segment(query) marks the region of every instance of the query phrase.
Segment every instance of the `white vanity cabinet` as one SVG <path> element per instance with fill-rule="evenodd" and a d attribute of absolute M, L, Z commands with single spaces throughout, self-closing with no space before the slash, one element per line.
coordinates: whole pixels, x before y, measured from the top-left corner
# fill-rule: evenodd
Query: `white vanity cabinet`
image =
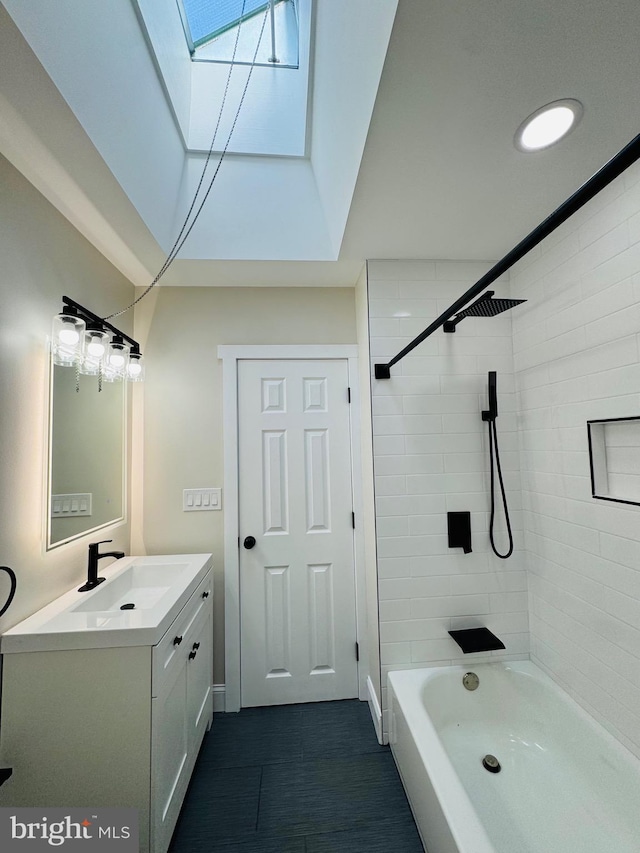
<path fill-rule="evenodd" d="M 167 849 L 172 835 L 203 736 L 212 719 L 212 630 L 211 583 L 209 574 L 196 593 L 194 606 L 176 620 L 161 642 L 153 650 L 151 720 L 151 851 L 161 853 Z"/>
<path fill-rule="evenodd" d="M 138 808 L 141 853 L 166 853 L 203 737 L 212 720 L 212 574 L 210 567 L 157 644 L 97 648 L 12 651 L 3 655 L 2 714 L 0 726 L 0 758 L 13 769 L 13 775 L 0 789 L 0 806 L 117 806 Z"/>

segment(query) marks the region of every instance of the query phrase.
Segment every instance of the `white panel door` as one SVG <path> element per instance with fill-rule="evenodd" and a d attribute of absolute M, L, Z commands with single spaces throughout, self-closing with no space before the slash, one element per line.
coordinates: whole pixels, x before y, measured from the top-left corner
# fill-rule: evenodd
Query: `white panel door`
<path fill-rule="evenodd" d="M 239 362 L 238 380 L 240 584 L 241 636 L 241 706 L 253 706 L 352 698 L 357 696 L 356 632 L 349 405 L 347 396 L 348 370 L 346 361 L 247 360 Z"/>

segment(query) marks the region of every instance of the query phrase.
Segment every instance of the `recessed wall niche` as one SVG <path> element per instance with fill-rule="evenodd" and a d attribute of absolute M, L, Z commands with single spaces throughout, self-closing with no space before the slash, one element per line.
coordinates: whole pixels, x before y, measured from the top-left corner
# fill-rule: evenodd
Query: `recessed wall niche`
<path fill-rule="evenodd" d="M 640 417 L 587 421 L 592 491 L 592 497 L 629 504 L 640 505 Z"/>

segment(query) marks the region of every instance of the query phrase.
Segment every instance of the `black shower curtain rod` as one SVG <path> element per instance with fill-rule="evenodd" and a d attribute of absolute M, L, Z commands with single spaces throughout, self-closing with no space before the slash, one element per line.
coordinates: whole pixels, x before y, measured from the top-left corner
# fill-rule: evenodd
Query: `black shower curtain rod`
<path fill-rule="evenodd" d="M 390 368 L 461 310 L 466 304 L 477 296 L 563 223 L 637 160 L 640 158 L 640 133 L 611 159 L 550 215 L 522 240 L 419 335 L 387 363 L 375 364 L 375 379 L 390 379 Z"/>

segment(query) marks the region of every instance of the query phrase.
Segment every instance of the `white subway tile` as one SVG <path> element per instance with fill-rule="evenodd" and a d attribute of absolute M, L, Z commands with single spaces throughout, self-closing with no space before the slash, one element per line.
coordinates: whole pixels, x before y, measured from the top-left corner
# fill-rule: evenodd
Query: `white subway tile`
<path fill-rule="evenodd" d="M 451 657 L 455 655 L 457 647 L 453 639 L 447 636 L 445 631 L 445 636 L 440 639 L 436 639 L 417 641 L 411 642 L 411 659 L 415 662 L 419 662 L 429 660 L 435 660 L 440 658 Z"/>
<path fill-rule="evenodd" d="M 404 410 L 405 414 L 431 414 L 435 413 L 448 414 L 479 412 L 479 398 L 477 394 L 458 395 L 454 394 L 439 393 L 430 395 L 408 396 L 403 397 Z"/>
<path fill-rule="evenodd" d="M 392 299 L 397 298 L 399 294 L 397 281 L 391 280 L 382 280 L 378 281 L 369 279 L 368 284 L 368 296 L 369 300 L 374 299 Z"/>
<path fill-rule="evenodd" d="M 403 414 L 403 398 L 400 396 L 372 396 L 372 411 L 373 415 L 394 415 Z"/>
<path fill-rule="evenodd" d="M 410 602 L 407 598 L 403 600 L 379 600 L 379 617 L 381 622 L 406 620 L 410 619 Z"/>
<path fill-rule="evenodd" d="M 385 278 L 396 278 L 400 280 L 430 280 L 435 278 L 435 265 L 434 261 L 421 260 L 377 260 L 373 261 L 368 261 L 369 273 L 374 279 Z"/>
<path fill-rule="evenodd" d="M 409 535 L 409 519 L 405 516 L 389 516 L 385 517 L 379 516 L 376 521 L 376 529 L 378 537 L 397 536 L 405 536 Z"/>
<path fill-rule="evenodd" d="M 446 521 L 441 513 L 437 514 L 418 516 L 412 516 L 408 518 L 409 535 L 416 536 L 434 534 L 441 534 L 446 523 Z"/>
<path fill-rule="evenodd" d="M 481 614 L 486 614 L 490 612 L 488 595 L 470 595 L 466 596 L 459 595 L 455 596 L 445 596 L 420 599 L 416 598 L 411 601 L 411 612 L 412 618 L 432 618 L 448 616 L 452 617 Z"/>
<path fill-rule="evenodd" d="M 375 476 L 375 492 L 377 496 L 383 496 L 402 495 L 407 493 L 406 482 L 406 476 Z"/>
<path fill-rule="evenodd" d="M 387 665 L 394 664 L 405 663 L 411 661 L 411 647 L 409 642 L 399 642 L 397 643 L 385 643 L 381 644 L 380 653 L 381 664 Z"/>
<path fill-rule="evenodd" d="M 432 376 L 404 376 L 400 375 L 392 369 L 393 373 L 391 379 L 387 380 L 380 380 L 375 383 L 375 393 L 378 395 L 409 396 L 414 395 L 438 395 L 440 392 L 440 378 L 438 375 Z"/>
<path fill-rule="evenodd" d="M 451 594 L 505 593 L 516 592 L 526 592 L 527 588 L 526 575 L 524 571 L 506 571 L 498 572 L 476 573 L 472 575 L 459 575 L 451 577 Z M 524 605 L 512 608 L 514 610 L 527 610 L 526 599 Z M 506 608 L 502 607 L 500 611 L 504 612 Z"/>
<path fill-rule="evenodd" d="M 416 475 L 407 475 L 407 493 L 426 495 L 435 493 L 441 494 L 447 491 L 460 492 L 475 492 L 484 491 L 484 484 L 483 475 L 477 471 L 469 473 L 434 474 Z"/>
<path fill-rule="evenodd" d="M 375 461 L 375 468 L 376 474 L 384 475 L 388 474 L 443 473 L 443 458 L 442 454 L 430 453 L 432 454 L 377 457 Z"/>
<path fill-rule="evenodd" d="M 438 494 L 432 495 L 412 495 L 392 497 L 382 497 L 376 499 L 377 516 L 414 515 L 420 515 L 434 513 L 441 513 L 445 511 L 445 500 L 444 495 Z"/>
<path fill-rule="evenodd" d="M 406 557 L 384 558 L 380 557 L 378 560 L 378 577 L 381 579 L 388 579 L 407 578 L 411 576 L 410 562 L 410 558 Z M 381 523 L 392 519 L 378 519 L 377 526 L 378 535 L 380 535 L 380 529 Z"/>
<path fill-rule="evenodd" d="M 379 582 L 379 597 L 382 601 L 398 599 L 411 599 L 411 579 L 406 579 L 381 579 Z"/>
<path fill-rule="evenodd" d="M 442 596 L 449 596 L 451 593 L 451 577 L 446 576 L 417 577 L 413 579 L 412 592 L 413 598 L 426 598 Z"/>
<path fill-rule="evenodd" d="M 405 453 L 405 439 L 404 435 L 396 436 L 384 436 L 374 435 L 373 441 L 374 453 L 376 457 L 380 455 L 384 456 L 389 455 L 401 455 Z"/>
<path fill-rule="evenodd" d="M 488 571 L 488 554 L 474 551 L 470 554 L 462 556 L 452 553 L 429 556 L 412 557 L 410 561 L 411 567 L 411 575 L 415 577 L 424 577 L 437 575 L 448 574 L 453 578 L 459 572 L 465 573 L 484 572 Z"/>
<path fill-rule="evenodd" d="M 477 261 L 436 261 L 435 266 L 435 277 L 441 280 L 451 281 L 460 283 L 460 295 L 473 284 L 489 271 L 493 267 L 493 262 Z M 495 281 L 505 283 L 506 277 L 502 276 Z"/>
<path fill-rule="evenodd" d="M 635 243 L 620 253 L 614 255 L 599 265 L 584 270 L 581 276 L 581 280 L 584 297 L 600 292 L 604 289 L 633 275 L 640 269 L 640 243 Z"/>
<path fill-rule="evenodd" d="M 441 387 L 445 388 L 445 377 L 451 375 L 477 373 L 477 358 L 473 355 L 461 355 L 453 353 L 449 355 L 433 356 L 408 356 L 400 362 L 401 371 L 403 376 L 430 375 L 440 375 Z"/>
<path fill-rule="evenodd" d="M 463 434 L 447 435 L 443 434 L 427 435 L 411 435 L 406 437 L 406 453 L 413 455 L 454 452 L 466 453 L 467 452 L 482 451 L 483 446 L 481 433 L 477 432 L 473 434 Z"/>
<path fill-rule="evenodd" d="M 437 639 L 446 636 L 450 621 L 447 617 L 438 619 L 406 620 L 385 623 L 381 628 L 380 638 L 382 643 L 424 640 Z"/>
<path fill-rule="evenodd" d="M 442 415 L 423 415 L 373 416 L 374 431 L 375 435 L 421 435 L 442 432 Z"/>

